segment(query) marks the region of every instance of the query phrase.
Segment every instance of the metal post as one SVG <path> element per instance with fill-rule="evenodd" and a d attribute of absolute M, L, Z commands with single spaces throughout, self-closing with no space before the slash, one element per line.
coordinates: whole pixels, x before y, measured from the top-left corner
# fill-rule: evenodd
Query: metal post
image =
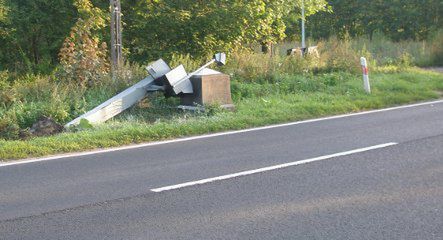
<path fill-rule="evenodd" d="M 123 62 L 122 51 L 122 35 L 121 12 L 121 5 L 120 0 L 110 0 L 111 10 L 111 69 L 113 77 L 115 77 L 121 66 Z"/>
<path fill-rule="evenodd" d="M 363 74 L 364 88 L 366 92 L 366 93 L 370 94 L 371 92 L 370 82 L 369 80 L 368 69 L 367 62 L 366 58 L 362 57 L 361 58 L 361 62 L 362 70 Z"/>
<path fill-rule="evenodd" d="M 302 10 L 302 48 L 304 49 L 306 48 L 305 35 L 305 9 L 304 0 L 302 0 L 302 8 L 301 6 Z"/>

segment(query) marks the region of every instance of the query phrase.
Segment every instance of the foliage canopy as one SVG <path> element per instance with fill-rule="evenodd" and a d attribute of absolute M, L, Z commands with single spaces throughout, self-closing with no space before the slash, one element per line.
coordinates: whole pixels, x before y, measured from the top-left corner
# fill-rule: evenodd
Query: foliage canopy
<path fill-rule="evenodd" d="M 368 35 L 371 39 L 375 32 L 380 32 L 396 41 L 408 39 L 422 40 L 427 38 L 430 33 L 442 27 L 443 23 L 442 19 L 443 13 L 443 1 L 439 0 L 424 0 L 420 1 L 414 0 L 373 0 L 369 2 L 366 0 L 328 0 L 333 11 L 320 13 L 314 16 L 309 19 L 310 32 L 314 38 L 326 38 L 333 35 L 337 35 L 342 37 L 348 34 L 351 36 L 357 36 Z"/>
<path fill-rule="evenodd" d="M 274 43 L 285 38 L 286 25 L 285 20 L 288 15 L 300 5 L 301 1 L 287 0 L 227 0 L 221 1 L 213 0 L 205 1 L 183 0 L 145 0 L 130 4 L 131 1 L 124 1 L 127 27 L 125 35 L 129 42 L 133 60 L 146 60 L 147 58 L 158 57 L 165 54 L 186 53 L 196 56 L 209 54 L 217 50 L 222 50 L 226 51 L 255 43 L 265 44 Z M 327 2 L 323 0 L 308 0 L 306 4 L 309 14 L 324 10 Z"/>
<path fill-rule="evenodd" d="M 107 43 L 101 42 L 97 32 L 105 27 L 107 22 L 106 14 L 100 9 L 93 6 L 90 0 L 75 0 L 74 4 L 78 10 L 79 16 L 78 20 L 72 28 L 69 36 L 64 41 L 63 46 L 60 51 L 59 55 L 61 67 L 58 72 L 58 76 L 63 80 L 77 83 L 83 86 L 87 85 L 90 86 L 96 83 L 100 77 L 106 74 L 109 70 L 109 63 L 107 55 Z"/>
<path fill-rule="evenodd" d="M 121 0 L 124 25 L 123 35 L 125 50 L 128 59 L 142 63 L 161 57 L 168 58 L 176 54 L 188 54 L 202 57 L 217 51 L 227 51 L 239 48 L 248 48 L 256 44 L 264 45 L 274 43 L 286 38 L 298 38 L 300 29 L 300 9 L 302 0 L 207 0 L 203 1 L 187 0 Z M 70 36 L 71 29 L 86 15 L 95 15 L 98 10 L 106 14 L 109 10 L 109 2 L 100 0 L 0 0 L 0 70 L 8 69 L 13 72 L 28 72 L 47 73 L 52 71 L 59 62 L 58 53 L 65 39 Z M 306 7 L 308 36 L 316 39 L 323 38 L 367 35 L 371 37 L 379 31 L 396 41 L 407 39 L 424 39 L 442 26 L 443 4 L 442 0 L 372 0 L 369 5 L 368 0 L 304 0 Z M 108 17 L 98 14 L 102 20 L 95 22 L 96 26 L 90 26 L 95 38 L 101 42 L 109 42 L 109 32 L 106 26 Z"/>

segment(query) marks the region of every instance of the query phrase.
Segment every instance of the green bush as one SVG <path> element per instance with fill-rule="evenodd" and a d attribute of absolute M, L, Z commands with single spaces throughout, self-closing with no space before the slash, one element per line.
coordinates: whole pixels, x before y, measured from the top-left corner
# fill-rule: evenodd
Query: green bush
<path fill-rule="evenodd" d="M 357 50 L 353 49 L 350 40 L 346 40 L 340 41 L 335 38 L 333 38 L 328 41 L 320 44 L 321 56 L 327 70 L 332 71 L 343 71 L 347 72 L 356 73 L 360 71 L 360 55 Z"/>
<path fill-rule="evenodd" d="M 13 119 L 6 117 L 0 117 L 0 139 L 10 140 L 14 140 L 19 139 L 20 132 L 20 128 L 17 123 Z"/>
<path fill-rule="evenodd" d="M 16 101 L 16 92 L 14 88 L 12 88 L 9 82 L 7 77 L 4 76 L 8 74 L 0 72 L 0 108 L 6 109 L 8 107 Z"/>

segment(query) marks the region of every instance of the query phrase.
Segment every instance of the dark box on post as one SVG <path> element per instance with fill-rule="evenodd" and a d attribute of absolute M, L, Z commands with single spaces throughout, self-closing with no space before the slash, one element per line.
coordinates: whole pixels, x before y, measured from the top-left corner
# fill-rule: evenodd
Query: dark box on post
<path fill-rule="evenodd" d="M 231 90 L 230 85 L 230 76 L 225 74 L 213 74 L 209 75 L 201 75 L 195 76 L 190 79 L 193 87 L 193 94 L 183 94 L 181 97 L 181 104 L 186 106 L 207 105 L 219 104 L 223 107 L 232 108 Z"/>

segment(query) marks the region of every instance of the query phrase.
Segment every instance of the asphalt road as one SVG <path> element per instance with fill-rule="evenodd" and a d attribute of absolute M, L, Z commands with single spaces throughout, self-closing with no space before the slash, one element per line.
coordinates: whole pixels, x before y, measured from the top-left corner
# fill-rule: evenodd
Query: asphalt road
<path fill-rule="evenodd" d="M 272 239 L 443 239 L 443 102 L 392 110 L 304 123 L 246 132 L 91 155 L 5 166 L 0 166 L 0 239 Z M 161 192 L 151 191 L 159 188 L 221 176 L 228 179 Z M 321 160 L 287 166 L 244 176 L 236 177 L 236 173 L 305 160 L 317 159 Z M 386 143 L 398 143 L 386 147 L 321 159 L 325 156 L 378 145 Z"/>

